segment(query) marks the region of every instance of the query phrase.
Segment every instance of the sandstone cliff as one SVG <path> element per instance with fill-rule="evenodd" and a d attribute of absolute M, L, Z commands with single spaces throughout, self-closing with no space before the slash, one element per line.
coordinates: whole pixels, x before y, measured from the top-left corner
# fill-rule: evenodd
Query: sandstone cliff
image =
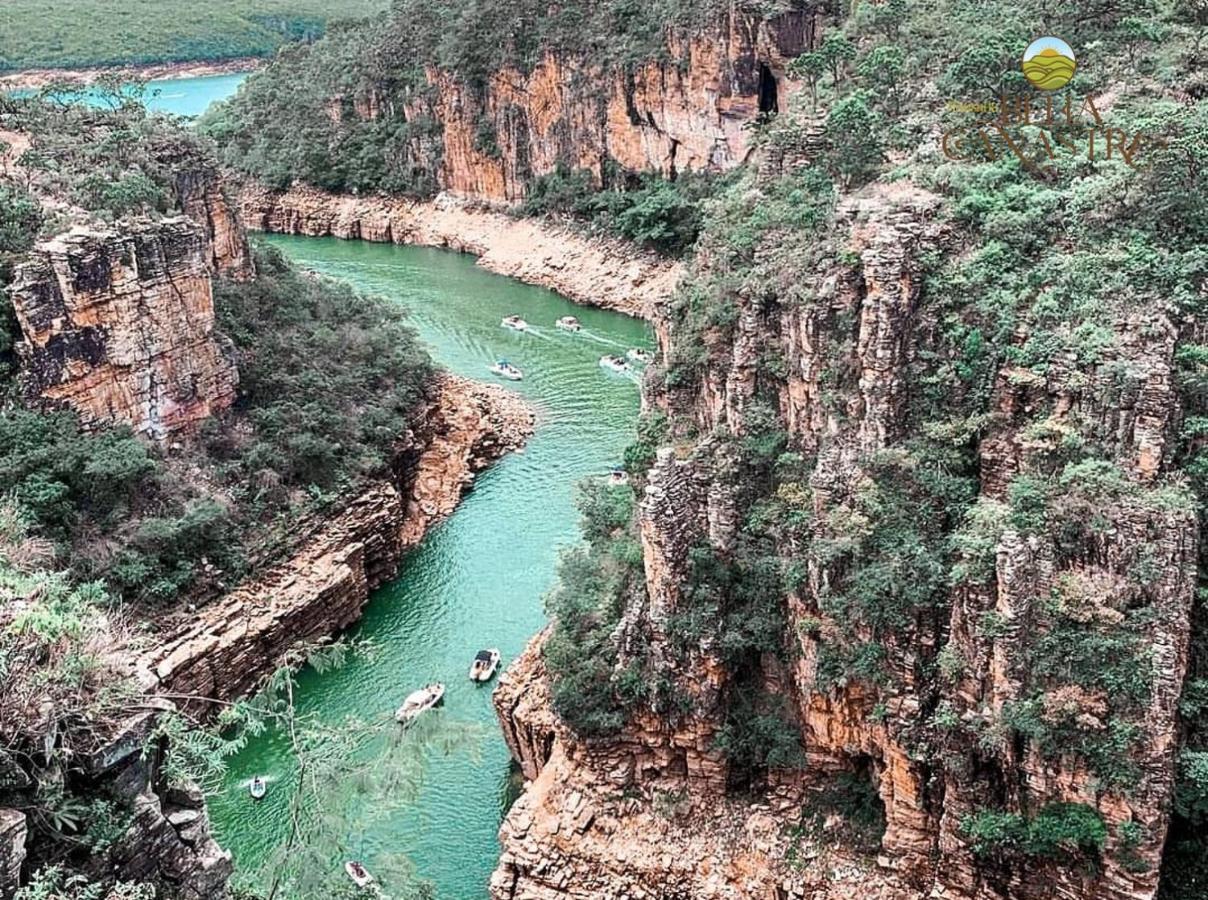
<path fill-rule="evenodd" d="M 1194 511 L 1173 469 L 1172 438 L 1183 415 L 1172 375 L 1180 325 L 1169 311 L 1117 318 L 1112 348 L 1092 367 L 1065 357 L 1043 377 L 1006 365 L 995 377 L 989 422 L 975 450 L 979 515 L 1007 507 L 1006 484 L 1021 472 L 1045 472 L 1061 434 L 1089 427 L 1121 479 L 1097 505 L 1092 528 L 1075 479 L 1067 484 L 1070 523 L 1038 531 L 995 525 L 988 577 L 967 577 L 884 633 L 852 611 L 847 620 L 832 617 L 827 603 L 861 562 L 850 546 L 891 511 L 878 484 L 908 485 L 912 386 L 935 355 L 936 323 L 924 302 L 923 257 L 954 245 L 936 198 L 907 184 L 871 188 L 840 203 L 830 230 L 845 253 L 826 256 L 813 270 L 809 303 L 779 303 L 740 292 L 729 332 L 704 332 L 709 362 L 689 385 L 648 379 L 646 399 L 680 423 L 681 443 L 663 450 L 644 481 L 638 523 L 645 556 L 646 595 L 624 612 L 616 637 L 621 647 L 637 646 L 691 698 L 688 714 L 640 703 L 615 738 L 579 738 L 553 714 L 540 638 L 511 668 L 494 696 L 504 733 L 530 784 L 500 830 L 504 849 L 491 891 L 500 900 L 649 896 L 705 898 L 1044 898 L 1055 896 L 1120 900 L 1155 896 L 1176 768 L 1179 696 L 1187 668 L 1199 533 Z M 685 658 L 668 635 L 688 606 L 692 551 L 705 545 L 721 559 L 733 555 L 747 487 L 736 481 L 732 436 L 759 434 L 770 403 L 792 446 L 812 463 L 807 481 L 787 494 L 831 545 L 823 556 L 788 535 L 781 551 L 802 561 L 801 584 L 786 600 L 787 665 L 765 653 L 756 682 L 738 681 L 708 637 Z M 968 817 L 988 807 L 1025 817 L 1072 805 L 1092 809 L 1106 826 L 1106 846 L 1093 867 L 1057 858 L 976 852 Z M 766 772 L 753 800 L 732 791 L 735 770 L 717 743 L 737 691 L 788 698 L 805 764 Z M 1147 700 L 1140 706 L 1064 678 L 1081 651 L 1058 643 L 1083 628 L 1148 648 L 1133 664 Z M 860 851 L 832 811 L 803 827 L 801 811 L 817 807 L 839 778 L 870 785 L 885 820 L 874 851 Z M 874 643 L 882 649 L 877 678 L 832 675 L 838 656 Z M 1111 751 L 1131 775 L 1117 782 L 1087 759 L 1117 728 L 1142 737 Z M 673 319 L 659 328 L 665 359 L 692 337 Z M 1031 738 L 1003 723 L 1027 710 L 1042 720 Z M 784 365 L 765 364 L 771 347 Z M 1123 389 L 1111 372 L 1130 372 Z"/>
<path fill-rule="evenodd" d="M 610 161 L 629 171 L 654 170 L 673 178 L 678 171 L 725 170 L 745 161 L 749 151 L 749 134 L 744 127 L 762 112 L 776 112 L 788 91 L 784 67 L 812 41 L 816 10 L 798 10 L 767 18 L 732 5 L 716 22 L 687 39 L 669 39 L 665 60 L 649 62 L 628 71 L 599 71 L 574 58 L 547 53 L 530 72 L 507 70 L 495 73 L 481 94 L 441 71 L 431 70 L 427 79 L 437 92 L 432 111 L 443 126 L 440 184 L 446 190 L 465 197 L 512 201 L 523 197 L 532 178 L 552 172 L 559 164 L 590 170 L 600 177 Z M 373 116 L 383 101 L 372 93 L 357 99 L 356 108 Z M 491 148 L 483 148 L 478 138 L 486 122 L 495 136 Z"/>
<path fill-rule="evenodd" d="M 94 885 L 118 882 L 150 885 L 159 895 L 191 900 L 218 900 L 228 897 L 227 881 L 232 871 L 231 856 L 212 839 L 202 790 L 190 783 L 170 784 L 164 764 L 167 742 L 156 738 L 157 726 L 175 707 L 161 699 L 148 698 L 113 720 L 88 719 L 88 728 L 67 736 L 66 717 L 83 715 L 79 710 L 69 713 L 49 701 L 41 709 L 46 731 L 42 740 L 31 745 L 6 747 L 0 758 L 0 897 L 11 899 L 30 873 L 65 864 L 63 844 L 45 839 L 51 828 L 42 809 L 46 792 L 61 789 L 70 797 L 88 797 L 95 803 L 75 826 L 58 824 L 83 836 L 106 817 L 108 826 L 115 829 L 98 852 L 78 837 L 68 865 Z M 116 672 L 108 668 L 106 675 L 117 678 Z"/>
<path fill-rule="evenodd" d="M 33 130 L 3 131 L 3 174 L 22 186 L 64 225 L 62 232 L 36 244 L 17 266 L 7 290 L 22 333 L 17 348 L 27 403 L 75 409 L 86 429 L 121 423 L 156 441 L 194 431 L 201 422 L 232 404 L 239 377 L 225 341 L 215 330 L 212 281 L 216 275 L 244 282 L 256 275 L 247 236 L 227 198 L 221 174 L 196 143 L 151 125 L 135 144 L 144 161 L 164 182 L 162 204 L 181 213 L 166 217 L 132 214 L 115 224 L 104 224 L 104 211 L 79 205 L 90 198 L 72 180 L 71 167 L 88 168 L 79 145 L 56 146 L 56 140 L 121 143 L 106 131 L 115 125 L 102 123 L 95 134 L 65 136 L 48 129 L 34 108 L 26 112 Z M 37 165 L 25 166 L 26 154 L 60 156 L 63 172 L 55 179 Z M 54 126 L 72 128 L 71 119 Z"/>
<path fill-rule="evenodd" d="M 157 441 L 177 431 L 187 431 L 233 402 L 239 376 L 221 337 L 215 332 L 211 274 L 212 246 L 202 228 L 189 219 L 179 218 L 130 226 L 121 231 L 76 230 L 38 246 L 27 261 L 19 266 L 9 292 L 25 340 L 18 346 L 27 398 L 32 402 L 73 407 L 85 428 L 121 423 Z"/>

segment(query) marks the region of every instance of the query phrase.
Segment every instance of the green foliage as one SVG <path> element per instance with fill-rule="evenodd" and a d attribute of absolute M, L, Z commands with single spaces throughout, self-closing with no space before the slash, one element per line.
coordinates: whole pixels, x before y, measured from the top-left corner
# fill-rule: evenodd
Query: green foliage
<path fill-rule="evenodd" d="M 468 88 L 462 98 L 474 123 L 474 148 L 489 158 L 498 157 L 501 132 L 507 129 L 507 111 L 487 110 L 482 101 L 489 76 L 506 67 L 528 70 L 546 49 L 581 60 L 590 72 L 592 65 L 630 67 L 664 53 L 667 29 L 685 31 L 721 8 L 716 0 L 666 0 L 656 3 L 615 0 L 550 4 L 536 0 L 500 4 L 489 0 L 397 0 L 390 15 L 331 31 L 315 45 L 285 49 L 267 70 L 248 80 L 234 100 L 209 114 L 203 128 L 222 145 L 225 162 L 277 188 L 297 180 L 334 191 L 384 192 L 426 197 L 437 190 L 434 175 L 444 148 L 425 69 L 432 66 L 450 73 Z M 607 199 L 618 207 L 603 209 L 615 229 L 639 241 L 676 252 L 690 245 L 699 214 L 678 192 L 651 181 L 629 200 Z M 373 101 L 376 115 L 366 116 L 356 110 Z M 566 184 L 548 192 L 564 192 Z"/>
<path fill-rule="evenodd" d="M 0 492 L 12 497 L 33 529 L 71 549 L 72 569 L 81 577 L 105 576 L 125 597 L 166 602 L 174 598 L 192 582 L 196 561 L 207 555 L 214 563 L 236 565 L 238 557 L 225 511 L 209 501 L 187 499 L 187 491 L 166 474 L 141 442 L 126 429 L 114 428 L 91 434 L 81 433 L 74 415 L 67 413 L 42 413 L 13 409 L 0 416 Z M 106 543 L 96 543 L 92 536 L 102 529 L 109 534 Z"/>
<path fill-rule="evenodd" d="M 288 502 L 288 489 L 314 485 L 328 490 L 386 470 L 399 437 L 405 434 L 425 394 L 432 371 L 430 361 L 399 307 L 377 298 L 363 296 L 335 281 L 305 277 L 292 268 L 281 254 L 271 249 L 257 253 L 258 278 L 251 282 L 218 281 L 214 300 L 221 330 L 237 345 L 242 392 L 235 416 L 253 425 L 252 435 L 241 435 L 233 428 L 220 429 L 211 437 L 211 451 L 243 483 L 249 499 L 257 495 L 272 508 Z"/>
<path fill-rule="evenodd" d="M 887 676 L 879 669 L 886 656 L 880 643 L 896 642 L 911 634 L 916 624 L 946 603 L 951 570 L 956 559 L 948 536 L 975 494 L 975 483 L 963 469 L 960 458 L 931 446 L 921 445 L 912 451 L 888 452 L 871 462 L 869 484 L 847 504 L 835 508 L 813 539 L 810 551 L 819 561 L 837 567 L 838 576 L 819 596 L 821 611 L 840 625 L 838 646 L 830 646 L 817 671 L 821 687 L 843 684 L 852 677 L 879 683 Z"/>
<path fill-rule="evenodd" d="M 841 181 L 846 190 L 867 182 L 875 175 L 883 159 L 881 130 L 883 126 L 870 104 L 871 98 L 866 92 L 857 91 L 837 101 L 827 114 L 826 127 L 829 166 Z"/>
<path fill-rule="evenodd" d="M 407 433 L 426 395 L 432 371 L 428 357 L 396 306 L 361 296 L 335 283 L 302 277 L 277 253 L 259 254 L 260 278 L 250 283 L 217 282 L 215 300 L 221 327 L 240 351 L 241 393 L 237 408 L 206 425 L 203 446 L 191 445 L 185 468 L 163 459 L 123 427 L 82 433 L 74 415 L 11 408 L 0 414 L 0 494 L 11 498 L 36 534 L 52 540 L 77 579 L 103 579 L 120 598 L 161 605 L 232 583 L 243 573 L 243 545 L 250 536 L 263 543 L 274 536 L 262 526 L 276 523 L 326 492 L 342 491 L 389 468 L 400 436 Z"/>
<path fill-rule="evenodd" d="M 1107 838 L 1107 828 L 1098 812 L 1085 804 L 1057 803 L 1044 806 L 1032 817 L 985 808 L 961 820 L 961 828 L 970 839 L 975 853 L 980 856 L 1001 855 L 1048 859 L 1063 859 L 1076 855 L 1095 856 L 1103 849 Z"/>
<path fill-rule="evenodd" d="M 891 45 L 882 45 L 873 48 L 860 62 L 857 71 L 863 81 L 874 91 L 888 95 L 892 111 L 896 113 L 900 110 L 900 85 L 906 71 L 906 53 L 902 48 Z"/>
<path fill-rule="evenodd" d="M 805 757 L 801 742 L 800 728 L 788 712 L 783 698 L 766 695 L 753 698 L 744 692 L 735 695 L 728 707 L 725 720 L 715 737 L 714 746 L 725 755 L 731 765 L 747 776 L 760 770 L 798 768 L 804 765 Z"/>
<path fill-rule="evenodd" d="M 322 33 L 325 20 L 376 14 L 388 8 L 388 0 L 338 0 L 334 3 L 304 0 L 209 0 L 203 5 L 182 0 L 159 0 L 153 10 L 136 0 L 60 0 L 50 7 L 36 0 L 9 0 L 5 5 L 5 27 L 0 37 L 0 68 L 59 68 L 229 59 L 250 56 L 269 56 L 286 41 L 313 39 Z"/>
<path fill-rule="evenodd" d="M 625 607 L 645 592 L 640 546 L 633 533 L 633 495 L 630 486 L 612 487 L 598 480 L 583 483 L 580 503 L 587 546 L 565 550 L 559 563 L 558 583 L 545 600 L 554 628 L 543 648 L 544 657 L 552 677 L 553 705 L 560 717 L 583 736 L 611 734 L 623 725 L 629 708 L 646 694 L 646 688 L 632 667 L 641 662 L 631 660 L 622 666 L 613 635 Z"/>
<path fill-rule="evenodd" d="M 142 105 L 143 88 L 120 85 L 111 77 L 95 86 L 104 107 L 61 101 L 58 87 L 49 87 L 38 97 L 22 100 L 0 99 L 0 108 L 10 126 L 31 135 L 31 146 L 17 161 L 40 195 L 65 201 L 108 221 L 133 214 L 156 215 L 178 211 L 176 176 L 211 164 L 210 150 L 194 135 L 176 127 L 165 118 L 149 115 Z M 27 229 L 44 224 L 30 212 L 24 214 Z"/>
<path fill-rule="evenodd" d="M 668 424 L 666 415 L 658 411 L 644 415 L 639 421 L 636 441 L 626 448 L 624 455 L 625 469 L 632 477 L 644 477 L 656 460 L 657 449 L 668 435 Z"/>
<path fill-rule="evenodd" d="M 154 885 L 123 882 L 112 884 L 93 881 L 84 875 L 69 873 L 61 865 L 43 867 L 33 874 L 28 884 L 17 891 L 14 900 L 154 900 L 156 892 Z"/>
<path fill-rule="evenodd" d="M 521 212 L 526 215 L 556 215 L 581 220 L 600 233 L 612 234 L 667 255 L 676 256 L 686 253 L 695 243 L 702 227 L 704 203 L 725 185 L 726 178 L 707 174 L 681 173 L 675 181 L 667 181 L 653 172 L 612 178 L 613 186 L 600 191 L 591 172 L 560 167 L 555 172 L 535 178 Z"/>
<path fill-rule="evenodd" d="M 336 28 L 314 47 L 292 47 L 281 52 L 272 66 L 246 81 L 235 98 L 211 109 L 201 121 L 201 130 L 220 145 L 223 162 L 271 187 L 286 188 L 296 180 L 332 191 L 367 193 L 377 191 L 427 197 L 436 190 L 435 171 L 442 153 L 439 124 L 422 102 L 427 92 L 421 68 L 406 53 L 399 57 L 376 50 L 357 27 Z M 403 93 L 397 102 L 391 101 L 375 119 L 356 114 L 353 99 L 362 100 L 372 80 Z"/>
<path fill-rule="evenodd" d="M 22 253 L 31 246 L 41 227 L 43 216 L 40 204 L 25 190 L 14 184 L 0 183 L 0 266 L 6 255 Z"/>

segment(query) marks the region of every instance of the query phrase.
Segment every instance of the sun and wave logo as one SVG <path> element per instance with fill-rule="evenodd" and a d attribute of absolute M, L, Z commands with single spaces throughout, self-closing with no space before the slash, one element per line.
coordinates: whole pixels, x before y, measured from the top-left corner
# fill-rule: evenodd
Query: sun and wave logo
<path fill-rule="evenodd" d="M 1041 90 L 1049 91 L 1058 89 L 1066 85 L 1074 76 L 1077 66 L 1075 54 L 1069 44 L 1059 38 L 1046 36 L 1033 41 L 1026 49 L 1022 59 L 1022 71 L 1030 83 Z"/>

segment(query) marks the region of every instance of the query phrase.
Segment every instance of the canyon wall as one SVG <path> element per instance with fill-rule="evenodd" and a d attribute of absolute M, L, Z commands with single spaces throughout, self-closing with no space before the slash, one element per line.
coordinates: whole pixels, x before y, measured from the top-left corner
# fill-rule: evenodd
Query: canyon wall
<path fill-rule="evenodd" d="M 122 423 L 155 440 L 193 428 L 234 401 L 238 376 L 231 352 L 216 332 L 211 281 L 212 246 L 203 228 L 186 217 L 130 225 L 119 231 L 81 227 L 39 245 L 17 269 L 9 291 L 24 340 L 17 347 L 22 364 L 21 378 L 30 403 L 52 406 L 64 405 L 76 410 L 85 429 Z"/>
<path fill-rule="evenodd" d="M 663 58 L 626 69 L 603 69 L 572 54 L 544 53 L 530 71 L 507 69 L 493 73 L 483 85 L 469 85 L 443 70 L 427 70 L 430 98 L 401 100 L 382 84 L 367 83 L 349 95 L 332 97 L 328 111 L 335 120 L 405 116 L 408 121 L 434 119 L 440 123 L 439 162 L 418 141 L 412 150 L 413 156 L 435 170 L 440 188 L 460 197 L 501 201 L 522 200 L 533 178 L 562 167 L 586 169 L 602 180 L 609 164 L 631 171 L 656 171 L 673 178 L 681 171 L 724 170 L 744 162 L 750 150 L 748 126 L 762 112 L 775 112 L 784 102 L 791 87 L 784 77 L 786 65 L 813 41 L 818 8 L 810 6 L 767 17 L 733 2 L 709 25 L 684 38 L 669 37 Z"/>
<path fill-rule="evenodd" d="M 1177 705 L 1187 668 L 1199 535 L 1195 513 L 1173 468 L 1172 449 L 1182 415 L 1172 373 L 1180 326 L 1168 311 L 1119 318 L 1111 348 L 1092 366 L 1065 355 L 1044 376 L 1006 365 L 995 377 L 989 422 L 976 447 L 980 510 L 1006 509 L 1008 483 L 1021 472 L 1043 471 L 1070 430 L 1092 435 L 1121 480 L 1082 513 L 1079 480 L 1068 484 L 1071 524 L 1033 532 L 1004 523 L 994 535 L 988 577 L 958 581 L 938 605 L 911 614 L 888 634 L 828 615 L 824 599 L 838 589 L 852 562 L 796 549 L 804 584 L 785 599 L 787 654 L 761 660 L 759 692 L 787 700 L 804 757 L 802 766 L 769 770 L 755 794 L 730 789 L 735 771 L 717 743 L 736 687 L 716 648 L 704 642 L 685 657 L 668 636 L 676 614 L 689 610 L 690 552 L 704 545 L 723 558 L 734 552 L 741 511 L 729 436 L 753 434 L 770 395 L 792 447 L 814 463 L 800 501 L 821 537 L 846 542 L 842 526 L 870 514 L 862 505 L 886 466 L 909 459 L 912 393 L 935 350 L 937 322 L 924 301 L 923 258 L 953 246 L 938 199 L 904 182 L 870 188 L 843 201 L 831 229 L 837 251 L 812 266 L 809 303 L 780 304 L 740 293 L 731 332 L 703 335 L 709 361 L 697 380 L 668 389 L 662 379 L 647 380 L 646 401 L 681 423 L 678 447 L 663 449 L 642 485 L 638 517 L 646 576 L 646 595 L 626 609 L 614 638 L 621 648 L 640 646 L 688 699 L 686 714 L 640 702 L 615 737 L 580 738 L 555 716 L 539 637 L 502 679 L 494 698 L 504 734 L 529 783 L 501 828 L 503 852 L 491 886 L 495 900 L 652 896 L 684 898 L 958 898 L 1040 900 L 1054 896 L 1119 900 L 1155 897 L 1173 787 L 1179 736 Z M 986 808 L 1027 821 L 1043 811 L 1090 808 L 1106 828 L 1104 845 L 1091 862 L 1068 842 L 1050 854 L 976 849 L 968 818 Z M 1038 674 L 1044 652 L 1057 652 L 1061 670 L 1077 664 L 1058 641 L 1083 626 L 1115 641 L 1137 638 L 1146 649 L 1135 665 L 1148 699 L 1131 708 L 1109 693 Z M 869 785 L 885 819 L 875 847 L 862 850 L 833 811 L 805 827 L 801 815 L 831 793 L 838 779 Z M 828 657 L 852 640 L 877 642 L 887 681 L 823 677 Z M 1004 724 L 1023 710 L 1040 717 L 1042 733 L 1064 735 L 1057 747 Z M 1130 775 L 1115 781 L 1088 762 L 1089 748 L 1107 746 Z M 672 321 L 659 327 L 664 360 L 684 337 Z M 785 363 L 771 371 L 761 362 L 770 347 Z M 1130 745 L 1109 744 L 1117 730 L 1139 736 Z M 1101 525 L 1071 544 L 1066 530 Z M 906 465 L 886 477 L 908 485 Z"/>
<path fill-rule="evenodd" d="M 240 217 L 252 229 L 275 233 L 320 236 L 447 248 L 478 255 L 478 264 L 491 271 L 553 290 L 575 301 L 645 318 L 653 318 L 656 303 L 670 296 L 682 274 L 682 264 L 637 250 L 631 243 L 590 237 L 534 219 L 523 219 L 471 206 L 446 196 L 427 203 L 399 199 L 341 196 L 306 188 L 295 188 L 282 194 L 248 184 L 240 193 Z"/>
<path fill-rule="evenodd" d="M 95 883 L 123 882 L 152 885 L 159 895 L 188 900 L 222 900 L 229 896 L 227 884 L 233 868 L 230 854 L 218 846 L 211 836 L 203 792 L 193 784 L 169 785 L 163 767 L 164 742 L 154 739 L 157 725 L 173 704 L 150 698 L 141 707 L 115 723 L 97 724 L 84 741 L 75 741 L 71 768 L 42 769 L 35 774 L 43 783 L 40 788 L 16 757 L 0 756 L 0 786 L 7 809 L 0 807 L 0 898 L 11 898 L 20 886 L 23 870 L 32 871 L 64 862 L 59 858 L 47 859 L 37 836 L 48 824 L 31 819 L 25 810 L 37 808 L 33 797 L 53 779 L 60 779 L 77 792 L 116 803 L 127 817 L 122 830 L 102 852 L 91 853 L 81 864 L 80 872 Z"/>
<path fill-rule="evenodd" d="M 254 263 L 245 232 L 225 194 L 220 172 L 209 165 L 182 164 L 175 177 L 174 191 L 183 216 L 123 223 L 113 228 L 89 224 L 86 212 L 71 212 L 82 224 L 37 245 L 17 267 L 8 290 L 22 335 L 16 349 L 21 361 L 21 378 L 27 402 L 46 407 L 68 407 L 76 411 L 85 430 L 120 423 L 155 441 L 194 431 L 204 420 L 234 403 L 238 376 L 231 349 L 215 328 L 212 279 L 217 275 L 243 281 L 255 277 Z"/>
<path fill-rule="evenodd" d="M 152 647 L 135 652 L 132 669 L 145 691 L 169 694 L 203 715 L 212 711 L 208 700 L 226 701 L 251 695 L 295 647 L 321 643 L 359 619 L 372 590 L 394 576 L 403 554 L 421 540 L 428 528 L 451 513 L 477 473 L 524 443 L 533 428 L 534 415 L 516 393 L 447 375 L 440 378 L 415 433 L 401 436 L 392 478 L 369 485 L 335 513 L 316 514 L 294 525 L 295 549 L 284 558 L 173 627 L 166 625 Z"/>

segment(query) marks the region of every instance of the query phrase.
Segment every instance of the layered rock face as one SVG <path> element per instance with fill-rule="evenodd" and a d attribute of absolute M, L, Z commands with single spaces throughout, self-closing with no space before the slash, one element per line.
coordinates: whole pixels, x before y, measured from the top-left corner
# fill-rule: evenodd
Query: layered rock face
<path fill-rule="evenodd" d="M 429 70 L 427 79 L 436 99 L 410 102 L 407 120 L 434 117 L 443 127 L 438 181 L 442 188 L 462 197 L 503 201 L 522 199 L 533 177 L 553 172 L 559 164 L 592 171 L 600 178 L 609 160 L 630 171 L 654 170 L 673 178 L 679 171 L 728 169 L 742 162 L 750 150 L 745 126 L 763 111 L 775 112 L 789 88 L 783 77 L 787 63 L 811 43 L 817 9 L 798 9 L 767 18 L 733 4 L 712 25 L 687 40 L 669 39 L 665 60 L 644 64 L 629 72 L 598 69 L 576 58 L 546 53 L 530 72 L 496 71 L 483 88 L 472 88 L 444 72 Z M 354 96 L 333 99 L 331 115 L 375 119 L 400 102 L 379 87 L 369 86 Z M 480 138 L 486 132 L 495 135 L 488 147 Z"/>
<path fill-rule="evenodd" d="M 397 199 L 341 196 L 301 187 L 280 194 L 249 184 L 240 193 L 240 216 L 249 228 L 274 233 L 320 236 L 447 248 L 478 255 L 478 264 L 491 271 L 548 288 L 578 302 L 645 318 L 653 317 L 656 304 L 670 295 L 682 274 L 682 265 L 639 250 L 618 240 L 594 239 L 532 219 L 519 219 L 500 213 L 477 209 L 447 196 L 427 204 Z"/>
<path fill-rule="evenodd" d="M 232 404 L 239 377 L 226 343 L 216 332 L 211 279 L 217 275 L 244 282 L 256 274 L 246 232 L 226 196 L 220 172 L 205 160 L 176 159 L 173 192 L 182 215 L 157 221 L 139 220 L 108 227 L 95 225 L 87 212 L 68 207 L 31 173 L 23 173 L 48 206 L 66 213 L 79 225 L 37 246 L 17 268 L 8 289 L 23 336 L 18 346 L 26 397 L 33 404 L 74 408 L 86 429 L 113 424 L 128 424 L 134 431 L 155 440 L 194 430 L 202 421 Z M 19 150 L 30 147 L 28 135 L 7 132 L 9 143 Z"/>
<path fill-rule="evenodd" d="M 70 779 L 76 789 L 109 799 L 130 814 L 124 831 L 104 853 L 93 856 L 84 866 L 83 873 L 100 883 L 116 881 L 153 885 L 160 895 L 189 900 L 219 900 L 228 896 L 227 883 L 232 871 L 231 856 L 212 839 L 202 790 L 192 785 L 170 786 L 165 782 L 161 765 L 162 747 L 150 746 L 158 720 L 173 705 L 158 701 L 148 701 L 144 708 L 95 738 L 95 746 L 74 764 L 71 773 L 57 773 Z M 9 898 L 16 892 L 27 853 L 26 838 L 31 825 L 20 809 L 0 809 L 0 897 Z M 47 865 L 48 861 L 36 856 L 38 846 L 29 847 L 31 868 Z M 26 799 L 20 787 L 4 793 L 6 802 Z M 26 790 L 32 790 L 32 777 L 22 775 Z M 13 787 L 10 771 L 6 786 Z M 43 772 L 42 778 L 56 774 Z"/>
<path fill-rule="evenodd" d="M 393 576 L 403 553 L 418 543 L 430 526 L 451 513 L 478 473 L 509 451 L 519 448 L 532 430 L 534 415 L 516 394 L 446 375 L 435 389 L 421 430 L 401 438 L 394 477 L 368 486 L 337 515 L 312 518 L 294 527 L 298 545 L 290 555 L 190 618 L 133 661 L 134 674 L 146 689 L 221 701 L 247 696 L 298 646 L 321 642 L 359 619 L 372 590 Z M 207 714 L 211 708 L 200 698 L 196 710 Z"/>
<path fill-rule="evenodd" d="M 741 508 L 729 437 L 752 433 L 770 395 L 777 398 L 779 424 L 812 467 L 801 503 L 821 537 L 859 518 L 883 467 L 907 458 L 912 391 L 935 353 L 936 320 L 924 301 L 923 257 L 950 244 L 935 198 L 904 183 L 867 190 L 840 205 L 833 230 L 845 252 L 820 261 L 807 303 L 782 305 L 740 295 L 732 331 L 723 342 L 704 335 L 711 361 L 696 383 L 646 397 L 705 438 L 662 451 L 647 477 L 638 520 L 645 558 L 647 596 L 626 610 L 615 637 L 622 649 L 639 645 L 691 700 L 690 714 L 640 706 L 615 738 L 580 739 L 553 715 L 539 639 L 508 673 L 494 699 L 507 741 L 530 783 L 502 827 L 503 854 L 491 888 L 497 900 L 636 897 L 733 898 L 960 898 L 1033 900 L 1055 896 L 1117 900 L 1155 896 L 1170 807 L 1178 741 L 1177 704 L 1187 667 L 1199 534 L 1194 512 L 1172 475 L 1172 445 L 1183 413 L 1171 376 L 1179 328 L 1165 311 L 1119 319 L 1110 349 L 1092 366 L 1064 356 L 1042 377 L 1006 366 L 996 374 L 988 425 L 975 450 L 981 490 L 973 508 L 987 515 L 1006 508 L 1008 484 L 1021 473 L 1044 471 L 1071 430 L 1091 436 L 1121 480 L 1081 513 L 1078 479 L 1066 484 L 1069 525 L 1031 532 L 1004 519 L 995 529 L 987 577 L 961 579 L 935 607 L 911 615 L 888 635 L 828 616 L 823 599 L 840 589 L 852 561 L 799 551 L 804 585 L 786 598 L 788 663 L 765 656 L 760 665 L 761 693 L 787 699 L 805 757 L 802 767 L 768 771 L 753 800 L 727 790 L 736 774 L 717 744 L 736 678 L 707 643 L 684 658 L 667 637 L 674 615 L 688 609 L 689 551 L 703 545 L 723 557 L 734 551 Z M 1091 809 L 1106 827 L 1104 847 L 1094 867 L 1063 857 L 977 851 L 968 821 L 982 809 L 1027 818 L 1074 806 Z M 1082 627 L 1148 648 L 1135 665 L 1146 699 L 1135 706 L 1062 677 L 1078 653 L 1059 643 Z M 840 779 L 868 784 L 883 811 L 885 827 L 871 856 L 845 841 L 839 816 L 827 815 L 818 833 L 800 829 L 801 814 Z M 823 675 L 852 633 L 879 646 L 886 683 Z M 1137 737 L 1111 750 L 1131 774 L 1115 781 L 1087 759 L 1117 729 Z M 1044 733 L 1065 735 L 1057 747 L 1003 724 L 1035 714 Z M 663 326 L 664 353 L 671 353 L 680 335 Z M 785 364 L 771 371 L 761 362 L 770 347 Z"/>
<path fill-rule="evenodd" d="M 130 226 L 119 232 L 80 228 L 38 246 L 27 261 L 17 268 L 10 292 L 24 339 L 18 347 L 26 393 L 31 402 L 72 407 L 85 428 L 122 423 L 156 440 L 190 429 L 234 401 L 238 375 L 230 353 L 215 330 L 210 267 L 217 253 L 201 226 L 184 217 Z"/>
<path fill-rule="evenodd" d="M 175 190 L 180 207 L 184 214 L 204 228 L 209 248 L 211 271 L 237 281 L 245 281 L 255 276 L 255 267 L 246 232 L 226 195 L 224 180 L 217 169 L 206 167 L 179 170 L 175 177 Z"/>

